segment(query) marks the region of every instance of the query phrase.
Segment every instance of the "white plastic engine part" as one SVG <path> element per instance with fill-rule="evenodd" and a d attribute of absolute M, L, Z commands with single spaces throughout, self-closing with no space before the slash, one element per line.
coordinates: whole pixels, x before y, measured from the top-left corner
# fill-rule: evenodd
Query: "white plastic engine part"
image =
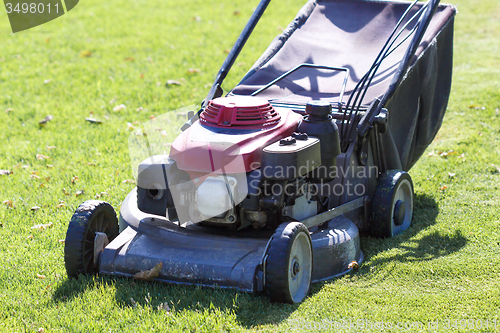
<path fill-rule="evenodd" d="M 196 194 L 196 204 L 199 211 L 204 217 L 206 219 L 216 217 L 224 217 L 225 212 L 232 208 L 235 200 L 235 197 L 237 182 L 236 178 L 229 176 L 220 176 L 218 177 L 207 177 L 198 188 Z"/>

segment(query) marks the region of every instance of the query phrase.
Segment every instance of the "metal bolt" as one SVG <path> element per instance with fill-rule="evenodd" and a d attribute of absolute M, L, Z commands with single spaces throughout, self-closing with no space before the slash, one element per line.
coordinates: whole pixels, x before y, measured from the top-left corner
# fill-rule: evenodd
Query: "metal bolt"
<path fill-rule="evenodd" d="M 293 276 L 297 275 L 300 271 L 300 269 L 301 269 L 299 264 L 298 261 L 294 260 L 294 262 L 292 268 L 292 272 Z"/>

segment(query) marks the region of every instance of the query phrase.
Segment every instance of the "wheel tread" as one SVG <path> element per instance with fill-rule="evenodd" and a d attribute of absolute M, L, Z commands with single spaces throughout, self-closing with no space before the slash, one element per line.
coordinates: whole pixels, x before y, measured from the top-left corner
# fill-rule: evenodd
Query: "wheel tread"
<path fill-rule="evenodd" d="M 378 184 L 374 194 L 371 206 L 370 223 L 370 231 L 373 236 L 381 238 L 392 237 L 392 231 L 391 226 L 392 220 L 392 201 L 396 191 L 397 184 L 404 179 L 408 179 L 411 185 L 412 191 L 412 197 L 413 195 L 413 183 L 410 176 L 407 172 L 400 170 L 388 170 L 379 177 Z"/>
<path fill-rule="evenodd" d="M 84 260 L 84 245 L 88 240 L 86 239 L 87 229 L 90 228 L 89 224 L 94 214 L 97 214 L 102 211 L 106 212 L 110 218 L 108 231 L 106 233 L 110 242 L 118 235 L 118 221 L 113 207 L 107 202 L 95 200 L 90 200 L 83 203 L 78 207 L 73 215 L 69 224 L 66 236 L 64 253 L 65 265 L 68 276 L 72 277 L 76 277 L 81 274 L 88 274 L 94 272 L 87 272 Z"/>
<path fill-rule="evenodd" d="M 289 263 L 288 253 L 289 254 L 293 243 L 289 240 L 293 238 L 300 232 L 305 232 L 309 234 L 308 229 L 302 223 L 296 222 L 291 222 L 289 223 L 284 223 L 279 226 L 273 235 L 267 252 L 268 256 L 266 264 L 266 289 L 268 294 L 272 301 L 290 303 L 294 303 L 287 291 L 288 289 L 288 276 L 287 271 Z M 312 257 L 311 259 L 311 267 L 312 265 Z"/>

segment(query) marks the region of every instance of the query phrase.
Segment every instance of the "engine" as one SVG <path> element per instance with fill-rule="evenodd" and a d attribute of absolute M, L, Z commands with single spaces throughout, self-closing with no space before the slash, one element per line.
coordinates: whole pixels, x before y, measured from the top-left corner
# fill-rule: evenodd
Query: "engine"
<path fill-rule="evenodd" d="M 322 191 L 323 185 L 335 178 L 336 158 L 340 151 L 339 134 L 335 123 L 330 116 L 331 106 L 322 102 L 311 102 L 307 104 L 305 117 L 288 109 L 272 107 L 267 101 L 252 97 L 235 96 L 215 99 L 200 115 L 200 119 L 173 142 L 170 156 L 157 156 L 144 161 L 139 167 L 138 190 L 138 206 L 143 212 L 166 216 L 171 220 L 178 220 L 180 224 L 189 222 L 233 229 L 239 229 L 249 226 L 256 228 L 274 227 L 285 221 L 299 221 L 315 215 L 327 209 L 329 197 Z"/>

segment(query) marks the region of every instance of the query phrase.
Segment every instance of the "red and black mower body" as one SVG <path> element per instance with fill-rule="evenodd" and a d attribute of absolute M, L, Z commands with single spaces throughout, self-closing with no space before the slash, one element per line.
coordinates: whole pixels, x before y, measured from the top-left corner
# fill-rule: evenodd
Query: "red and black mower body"
<path fill-rule="evenodd" d="M 341 0 L 309 1 L 289 26 L 273 42 L 238 85 L 223 98 L 221 84 L 270 0 L 262 0 L 225 62 L 199 112 L 192 117 L 172 144 L 169 155 L 152 155 L 140 164 L 136 188 L 124 200 L 120 213 L 120 235 L 107 237 L 105 228 L 91 228 L 89 239 L 96 235 L 93 254 L 99 273 L 130 276 L 163 263 L 156 279 L 169 282 L 234 288 L 251 292 L 266 291 L 273 300 L 297 303 L 307 296 L 310 284 L 347 273 L 364 260 L 359 241 L 360 232 L 380 237 L 393 237 L 410 227 L 413 208 L 413 184 L 407 172 L 422 154 L 439 130 L 447 104 L 451 83 L 454 7 L 431 0 L 427 2 Z M 67 245 L 66 260 L 73 260 L 75 248 Z M 84 216 L 92 226 L 92 215 Z"/>

